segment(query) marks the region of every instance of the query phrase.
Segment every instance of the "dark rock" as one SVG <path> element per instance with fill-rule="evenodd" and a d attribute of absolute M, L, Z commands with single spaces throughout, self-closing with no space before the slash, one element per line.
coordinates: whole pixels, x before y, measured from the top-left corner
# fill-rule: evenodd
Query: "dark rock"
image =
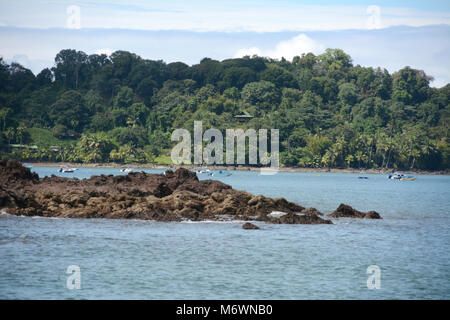
<path fill-rule="evenodd" d="M 314 208 L 307 208 L 303 209 L 300 213 L 307 214 L 314 214 L 319 216 L 323 216 L 323 214 L 316 209 Z"/>
<path fill-rule="evenodd" d="M 375 211 L 363 212 L 357 210 L 348 205 L 342 204 L 340 204 L 338 208 L 332 213 L 328 215 L 329 217 L 336 218 L 344 217 L 353 218 L 374 219 L 382 219 L 382 218 L 379 213 Z"/>
<path fill-rule="evenodd" d="M 10 161 L 0 160 L 0 174 L 2 186 L 3 185 L 22 183 L 30 183 L 38 181 L 40 179 L 36 173 L 32 173 L 29 168 L 23 167 L 21 163 L 16 161 Z"/>
<path fill-rule="evenodd" d="M 258 230 L 261 229 L 257 226 L 249 222 L 246 222 L 242 227 L 243 229 L 250 230 Z"/>
<path fill-rule="evenodd" d="M 40 178 L 17 162 L 0 161 L 0 208 L 6 208 L 8 213 L 20 215 L 36 215 L 52 217 L 136 219 L 167 221 L 180 221 L 188 219 L 193 221 L 230 219 L 251 221 L 256 220 L 271 223 L 316 224 L 328 224 L 332 222 L 320 217 L 320 212 L 313 208 L 306 208 L 282 198 L 274 199 L 260 195 L 256 196 L 244 191 L 235 190 L 230 186 L 215 180 L 205 180 L 199 181 L 195 173 L 183 168 L 175 171 L 168 171 L 164 174 L 148 174 L 140 171 L 118 176 L 106 175 L 93 176 L 88 179 L 65 178 L 55 176 Z M 276 210 L 286 214 L 275 218 L 270 214 Z M 367 217 L 375 216 L 376 212 L 368 212 Z"/>
<path fill-rule="evenodd" d="M 315 213 L 288 213 L 276 218 L 271 218 L 266 222 L 277 224 L 331 224 L 333 223 L 329 220 L 324 219 Z"/>

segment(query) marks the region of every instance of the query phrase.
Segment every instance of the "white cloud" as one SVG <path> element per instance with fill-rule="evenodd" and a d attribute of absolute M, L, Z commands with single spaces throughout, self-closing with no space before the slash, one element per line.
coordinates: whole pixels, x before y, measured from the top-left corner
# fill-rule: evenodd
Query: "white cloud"
<path fill-rule="evenodd" d="M 295 56 L 299 56 L 304 53 L 308 53 L 311 52 L 316 54 L 321 52 L 326 48 L 322 45 L 304 34 L 301 34 L 288 40 L 277 43 L 274 49 L 262 50 L 257 47 L 253 47 L 241 49 L 236 52 L 235 57 L 242 57 L 246 55 L 252 56 L 253 55 L 263 56 L 278 59 L 284 58 L 291 61 Z"/>
<path fill-rule="evenodd" d="M 249 47 L 251 48 L 247 48 L 239 49 L 234 56 L 235 58 L 239 58 L 245 56 L 252 56 L 254 55 L 263 56 L 262 50 L 256 47 Z"/>
<path fill-rule="evenodd" d="M 102 49 L 95 50 L 95 52 L 94 53 L 99 55 L 104 54 L 108 56 L 110 56 L 115 50 L 107 48 L 100 48 Z"/>

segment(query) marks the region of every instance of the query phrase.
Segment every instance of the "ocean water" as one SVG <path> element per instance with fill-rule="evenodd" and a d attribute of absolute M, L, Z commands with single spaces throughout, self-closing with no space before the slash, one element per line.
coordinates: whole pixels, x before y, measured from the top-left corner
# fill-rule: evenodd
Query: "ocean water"
<path fill-rule="evenodd" d="M 357 179 L 358 174 L 336 173 L 281 173 L 271 176 L 263 176 L 256 172 L 233 171 L 229 177 L 212 176 L 241 190 L 273 197 L 283 197 L 307 207 L 315 207 L 324 213 L 330 213 L 341 203 L 346 203 L 359 210 L 377 210 L 384 220 L 333 219 L 334 225 L 274 225 L 258 223 L 262 230 L 243 230 L 240 222 L 224 222 L 168 223 L 132 220 L 31 218 L 0 214 L 0 299 L 450 299 L 450 176 L 418 175 L 416 181 L 391 181 L 385 175 L 367 174 L 368 180 Z M 121 174 L 119 169 L 81 169 L 72 174 L 56 173 L 57 168 L 36 167 L 32 169 L 41 176 L 54 174 L 84 178 L 96 174 Z M 369 289 L 367 268 L 374 265 L 379 268 L 378 289 Z M 69 289 L 73 274 L 67 272 L 69 266 L 78 266 L 80 289 Z M 149 172 L 163 172 L 155 170 L 143 170 Z"/>

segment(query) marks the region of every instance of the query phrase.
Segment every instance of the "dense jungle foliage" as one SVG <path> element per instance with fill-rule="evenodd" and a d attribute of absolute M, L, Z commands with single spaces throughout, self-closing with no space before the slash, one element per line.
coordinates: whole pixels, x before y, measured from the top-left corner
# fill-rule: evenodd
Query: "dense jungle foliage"
<path fill-rule="evenodd" d="M 191 66 L 181 62 L 168 63 L 144 59 L 130 52 L 116 51 L 110 56 L 93 54 L 67 49 L 57 53 L 54 67 L 45 69 L 36 75 L 17 63 L 7 64 L 0 57 L 0 157 L 29 161 L 51 161 L 141 163 L 170 163 L 171 133 L 176 128 L 192 129 L 194 120 L 203 120 L 203 129 L 218 128 L 224 132 L 228 128 L 276 128 L 280 130 L 280 160 L 284 166 L 421 169 L 440 170 L 449 168 L 450 83 L 439 89 L 430 87 L 431 78 L 424 71 L 406 67 L 392 74 L 385 69 L 353 65 L 351 57 L 340 49 L 329 49 L 317 56 L 311 53 L 295 57 L 292 62 L 255 56 L 219 61 L 206 58 Z M 252 116 L 241 122 L 235 116 L 244 113 Z"/>

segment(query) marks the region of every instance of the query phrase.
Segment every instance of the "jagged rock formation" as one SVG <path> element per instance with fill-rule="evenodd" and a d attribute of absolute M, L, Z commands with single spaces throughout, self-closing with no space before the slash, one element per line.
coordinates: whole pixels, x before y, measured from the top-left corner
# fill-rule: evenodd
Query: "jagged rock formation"
<path fill-rule="evenodd" d="M 315 212 L 282 198 L 274 199 L 260 195 L 254 196 L 247 192 L 232 189 L 230 186 L 216 180 L 207 180 L 199 181 L 195 173 L 183 168 L 163 174 L 149 174 L 140 172 L 117 176 L 109 175 L 94 176 L 89 179 L 64 178 L 55 176 L 40 178 L 17 162 L 0 161 L 0 207 L 6 208 L 7 212 L 15 215 L 80 218 L 99 218 L 140 219 L 164 221 L 203 220 L 255 220 L 273 223 L 332 223 L 320 217 Z M 286 214 L 278 218 L 269 216 L 272 211 L 281 211 Z"/>
<path fill-rule="evenodd" d="M 307 224 L 332 224 L 330 220 L 322 218 L 320 212 L 313 208 L 306 208 L 282 198 L 273 199 L 260 195 L 254 196 L 248 192 L 236 190 L 230 186 L 216 180 L 207 180 L 199 181 L 195 173 L 183 168 L 163 174 L 150 174 L 139 172 L 116 176 L 110 175 L 93 176 L 88 179 L 64 178 L 55 176 L 40 178 L 18 162 L 0 160 L 0 208 L 5 208 L 8 213 L 18 215 L 51 217 L 137 219 L 164 221 L 240 220 L 249 221 L 263 221 L 268 223 Z M 352 212 L 356 218 L 362 213 L 342 204 L 330 217 L 350 216 L 347 212 Z M 363 217 L 374 217 L 376 213 L 371 211 Z"/>
<path fill-rule="evenodd" d="M 338 208 L 332 213 L 328 215 L 328 217 L 337 218 L 344 217 L 353 218 L 374 219 L 382 219 L 382 218 L 379 213 L 375 211 L 363 212 L 357 210 L 348 205 L 342 204 L 340 204 Z"/>

